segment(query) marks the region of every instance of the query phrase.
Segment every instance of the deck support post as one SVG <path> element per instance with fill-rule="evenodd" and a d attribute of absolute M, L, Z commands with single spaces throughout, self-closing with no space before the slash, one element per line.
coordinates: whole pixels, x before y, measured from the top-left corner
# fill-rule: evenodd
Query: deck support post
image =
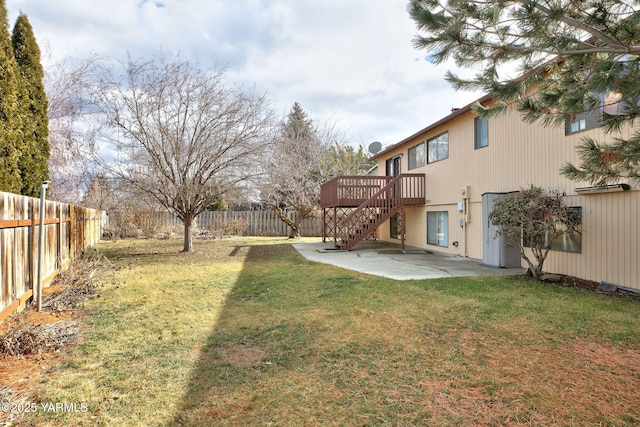
<path fill-rule="evenodd" d="M 323 208 L 322 211 L 322 242 L 325 243 L 326 243 L 326 208 Z"/>
<path fill-rule="evenodd" d="M 334 247 L 336 246 L 337 242 L 337 207 L 334 206 L 333 209 L 333 237 Z"/>
<path fill-rule="evenodd" d="M 405 209 L 404 205 L 402 205 L 400 210 L 401 216 L 401 250 L 404 251 L 405 249 L 405 243 L 406 223 L 405 225 L 406 216 Z"/>

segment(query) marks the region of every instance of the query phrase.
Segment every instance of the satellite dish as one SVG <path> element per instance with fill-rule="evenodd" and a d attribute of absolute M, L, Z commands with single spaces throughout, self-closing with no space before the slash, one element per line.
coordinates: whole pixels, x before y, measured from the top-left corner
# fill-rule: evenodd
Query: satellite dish
<path fill-rule="evenodd" d="M 381 142 L 375 141 L 376 142 L 372 142 L 368 147 L 369 152 L 373 155 L 377 154 L 382 148 L 382 146 Z"/>

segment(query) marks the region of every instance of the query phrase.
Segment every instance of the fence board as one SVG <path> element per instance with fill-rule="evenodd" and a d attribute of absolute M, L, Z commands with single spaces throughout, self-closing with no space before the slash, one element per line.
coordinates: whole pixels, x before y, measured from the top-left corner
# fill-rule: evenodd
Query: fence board
<path fill-rule="evenodd" d="M 206 211 L 196 217 L 197 227 L 202 230 L 218 230 L 231 229 L 235 228 L 244 230 L 241 234 L 247 236 L 285 237 L 289 235 L 289 227 L 272 211 Z M 322 223 L 321 218 L 317 216 L 304 219 L 301 224 L 301 235 L 309 237 L 320 237 L 322 234 Z M 294 218 L 299 214 L 296 212 L 288 212 L 289 218 Z"/>
<path fill-rule="evenodd" d="M 4 192 L 0 192 L 0 322 L 8 316 L 30 297 L 37 277 L 37 267 L 40 213 L 39 199 Z M 43 268 L 41 276 L 45 280 L 43 286 L 49 285 L 57 273 L 68 265 L 73 257 L 99 241 L 102 233 L 103 212 L 74 206 L 53 201 L 46 201 L 44 212 L 45 217 L 44 234 Z M 81 215 L 73 219 L 75 211 L 79 211 Z"/>
<path fill-rule="evenodd" d="M 289 235 L 289 227 L 272 211 L 257 211 L 206 211 L 198 215 L 195 220 L 195 231 L 208 231 L 225 232 L 247 236 L 285 237 Z M 150 211 L 146 212 L 110 212 L 110 227 L 114 230 L 121 226 L 122 221 L 136 222 L 135 226 L 141 229 L 147 228 L 157 231 L 181 233 L 183 229 L 181 221 L 174 215 L 168 212 Z M 322 237 L 322 219 L 318 214 L 303 220 L 300 227 L 302 235 L 308 237 Z M 297 212 L 288 212 L 289 218 L 296 218 Z"/>

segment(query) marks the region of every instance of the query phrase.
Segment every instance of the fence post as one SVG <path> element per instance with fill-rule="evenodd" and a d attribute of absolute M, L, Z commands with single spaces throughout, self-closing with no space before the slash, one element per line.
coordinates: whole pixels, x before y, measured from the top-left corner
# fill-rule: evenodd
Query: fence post
<path fill-rule="evenodd" d="M 56 249 L 57 253 L 56 260 L 58 269 L 62 269 L 62 251 L 63 229 L 63 220 L 62 207 L 62 203 L 57 203 L 58 221 L 58 232 Z"/>
<path fill-rule="evenodd" d="M 38 253 L 38 265 L 37 288 L 37 311 L 40 312 L 42 308 L 42 291 L 43 287 L 42 284 L 43 276 L 42 272 L 43 266 L 43 253 L 45 244 L 44 240 L 45 236 L 45 222 L 46 212 L 45 205 L 46 191 L 48 187 L 49 181 L 43 181 L 41 185 L 40 202 L 40 217 L 39 230 Z"/>
<path fill-rule="evenodd" d="M 70 226 L 69 249 L 69 256 L 71 263 L 75 259 L 76 241 L 76 235 L 75 212 L 75 205 L 69 205 L 70 221 Z"/>
<path fill-rule="evenodd" d="M 35 215 L 35 201 L 34 197 L 29 199 L 30 211 L 30 216 L 31 220 L 30 225 L 30 234 L 29 261 L 28 259 L 30 272 L 29 283 L 30 289 L 35 293 L 35 287 L 36 269 L 35 265 L 36 251 L 36 241 L 35 226 L 36 222 Z"/>

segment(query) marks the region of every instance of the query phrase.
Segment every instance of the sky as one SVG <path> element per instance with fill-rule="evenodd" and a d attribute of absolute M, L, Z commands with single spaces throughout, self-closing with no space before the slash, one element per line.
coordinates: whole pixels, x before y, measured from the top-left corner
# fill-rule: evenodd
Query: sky
<path fill-rule="evenodd" d="M 10 29 L 20 12 L 27 15 L 43 54 L 42 62 L 45 68 L 67 57 L 80 58 L 95 54 L 113 59 L 124 59 L 129 55 L 136 60 L 160 55 L 170 56 L 177 55 L 203 69 L 226 69 L 227 82 L 242 84 L 269 98 L 275 111 L 285 117 L 295 102 L 299 103 L 313 121 L 319 123 L 331 122 L 345 133 L 347 144 L 367 146 L 377 140 L 385 146 L 396 143 L 449 114 L 452 108 L 461 107 L 480 97 L 482 93 L 456 92 L 444 79 L 445 71 L 455 68 L 450 64 L 435 65 L 428 61 L 428 52 L 416 50 L 410 42 L 418 31 L 407 11 L 407 0 L 215 0 L 6 0 Z"/>

